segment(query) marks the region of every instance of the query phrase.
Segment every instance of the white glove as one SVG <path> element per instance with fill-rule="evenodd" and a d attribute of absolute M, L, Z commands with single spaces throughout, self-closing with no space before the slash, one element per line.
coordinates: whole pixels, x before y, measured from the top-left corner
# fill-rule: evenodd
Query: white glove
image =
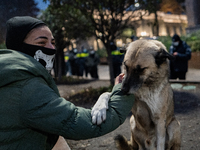
<path fill-rule="evenodd" d="M 107 92 L 106 92 L 102 94 L 101 94 L 99 98 L 92 109 L 91 113 L 92 119 L 92 123 L 95 124 L 99 125 L 104 121 L 106 120 L 106 111 L 108 108 L 108 102 L 110 98 L 111 93 Z"/>

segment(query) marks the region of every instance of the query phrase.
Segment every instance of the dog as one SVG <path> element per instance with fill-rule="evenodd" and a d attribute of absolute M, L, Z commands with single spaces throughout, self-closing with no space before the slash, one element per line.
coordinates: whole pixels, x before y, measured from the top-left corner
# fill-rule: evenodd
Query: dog
<path fill-rule="evenodd" d="M 180 150 L 181 140 L 180 124 L 175 117 L 174 112 L 174 107 L 173 92 L 169 82 L 169 60 L 174 59 L 172 55 L 168 53 L 165 46 L 160 42 L 156 40 L 147 40 L 141 39 L 130 43 L 126 49 L 126 50 L 123 62 L 123 71 L 125 76 L 122 82 L 122 91 L 126 94 L 130 93 L 135 95 L 135 101 L 131 111 L 132 111 L 132 115 L 130 119 L 131 133 L 131 138 L 129 142 L 124 136 L 120 135 L 115 137 L 115 142 L 118 149 L 123 150 Z"/>

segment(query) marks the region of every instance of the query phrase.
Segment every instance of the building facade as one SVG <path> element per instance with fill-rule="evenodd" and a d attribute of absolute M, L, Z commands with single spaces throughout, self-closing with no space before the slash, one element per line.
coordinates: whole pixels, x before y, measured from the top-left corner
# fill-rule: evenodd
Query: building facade
<path fill-rule="evenodd" d="M 196 31 L 200 29 L 200 14 L 199 16 L 200 12 L 200 0 L 185 0 L 186 9 L 186 13 L 188 18 L 188 28 L 186 28 L 186 32 L 189 33 L 195 32 Z"/>
<path fill-rule="evenodd" d="M 158 14 L 159 32 L 159 36 L 172 36 L 176 33 L 179 35 L 185 35 L 186 33 L 187 23 L 188 25 L 187 16 L 184 14 L 180 15 L 170 14 L 158 11 L 157 14 Z M 132 21 L 134 21 L 136 25 L 132 29 L 137 37 L 140 38 L 154 38 L 153 30 L 153 24 L 155 20 L 155 18 L 154 14 L 150 14 L 150 15 L 147 14 L 143 16 L 142 19 L 138 17 L 132 19 Z M 87 49 L 91 48 L 92 46 L 95 50 L 99 49 L 103 49 L 104 47 L 101 41 L 94 38 L 95 37 L 90 37 L 92 38 L 88 38 L 86 41 L 78 41 L 80 42 L 76 45 L 73 46 L 79 49 L 83 46 Z M 120 47 L 124 44 L 131 42 L 131 34 L 127 34 L 126 36 L 123 36 L 115 40 L 118 47 Z"/>

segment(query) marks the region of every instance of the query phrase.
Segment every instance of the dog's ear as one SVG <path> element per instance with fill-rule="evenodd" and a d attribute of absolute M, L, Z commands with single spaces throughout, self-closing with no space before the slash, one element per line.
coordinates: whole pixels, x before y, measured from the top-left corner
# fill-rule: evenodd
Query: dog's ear
<path fill-rule="evenodd" d="M 166 62 L 167 57 L 169 60 L 174 60 L 175 58 L 175 57 L 163 49 L 162 49 L 156 54 L 155 59 L 156 63 L 159 67 L 165 60 Z"/>
<path fill-rule="evenodd" d="M 127 47 L 128 47 L 130 43 L 125 44 L 123 47 L 120 48 L 120 53 L 126 53 Z"/>

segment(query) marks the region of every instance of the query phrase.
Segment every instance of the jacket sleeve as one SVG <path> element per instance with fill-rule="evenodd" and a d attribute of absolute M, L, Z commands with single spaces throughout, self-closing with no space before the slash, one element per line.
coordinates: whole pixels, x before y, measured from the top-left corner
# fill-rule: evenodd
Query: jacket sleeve
<path fill-rule="evenodd" d="M 180 53 L 179 52 L 177 57 L 180 59 L 185 60 L 190 60 L 191 58 L 191 49 L 183 40 L 183 46 L 185 50 L 185 53 L 184 54 Z"/>
<path fill-rule="evenodd" d="M 173 54 L 173 45 L 171 45 L 169 49 L 169 53 L 172 54 Z"/>
<path fill-rule="evenodd" d="M 112 94 L 111 98 L 109 102 L 109 108 L 107 112 L 107 118 L 105 122 L 100 125 L 92 125 L 91 110 L 79 107 L 77 107 L 73 104 L 63 98 L 58 96 L 46 83 L 42 78 L 35 78 L 28 81 L 22 90 L 22 98 L 21 109 L 20 115 L 25 125 L 32 128 L 46 132 L 54 134 L 61 135 L 68 139 L 72 139 L 76 140 L 92 138 L 100 136 L 108 133 L 114 130 L 125 121 L 126 117 L 130 111 L 132 107 L 134 100 L 134 96 L 132 95 L 127 96 L 122 94 L 120 90 L 121 84 L 119 84 L 113 88 Z"/>

